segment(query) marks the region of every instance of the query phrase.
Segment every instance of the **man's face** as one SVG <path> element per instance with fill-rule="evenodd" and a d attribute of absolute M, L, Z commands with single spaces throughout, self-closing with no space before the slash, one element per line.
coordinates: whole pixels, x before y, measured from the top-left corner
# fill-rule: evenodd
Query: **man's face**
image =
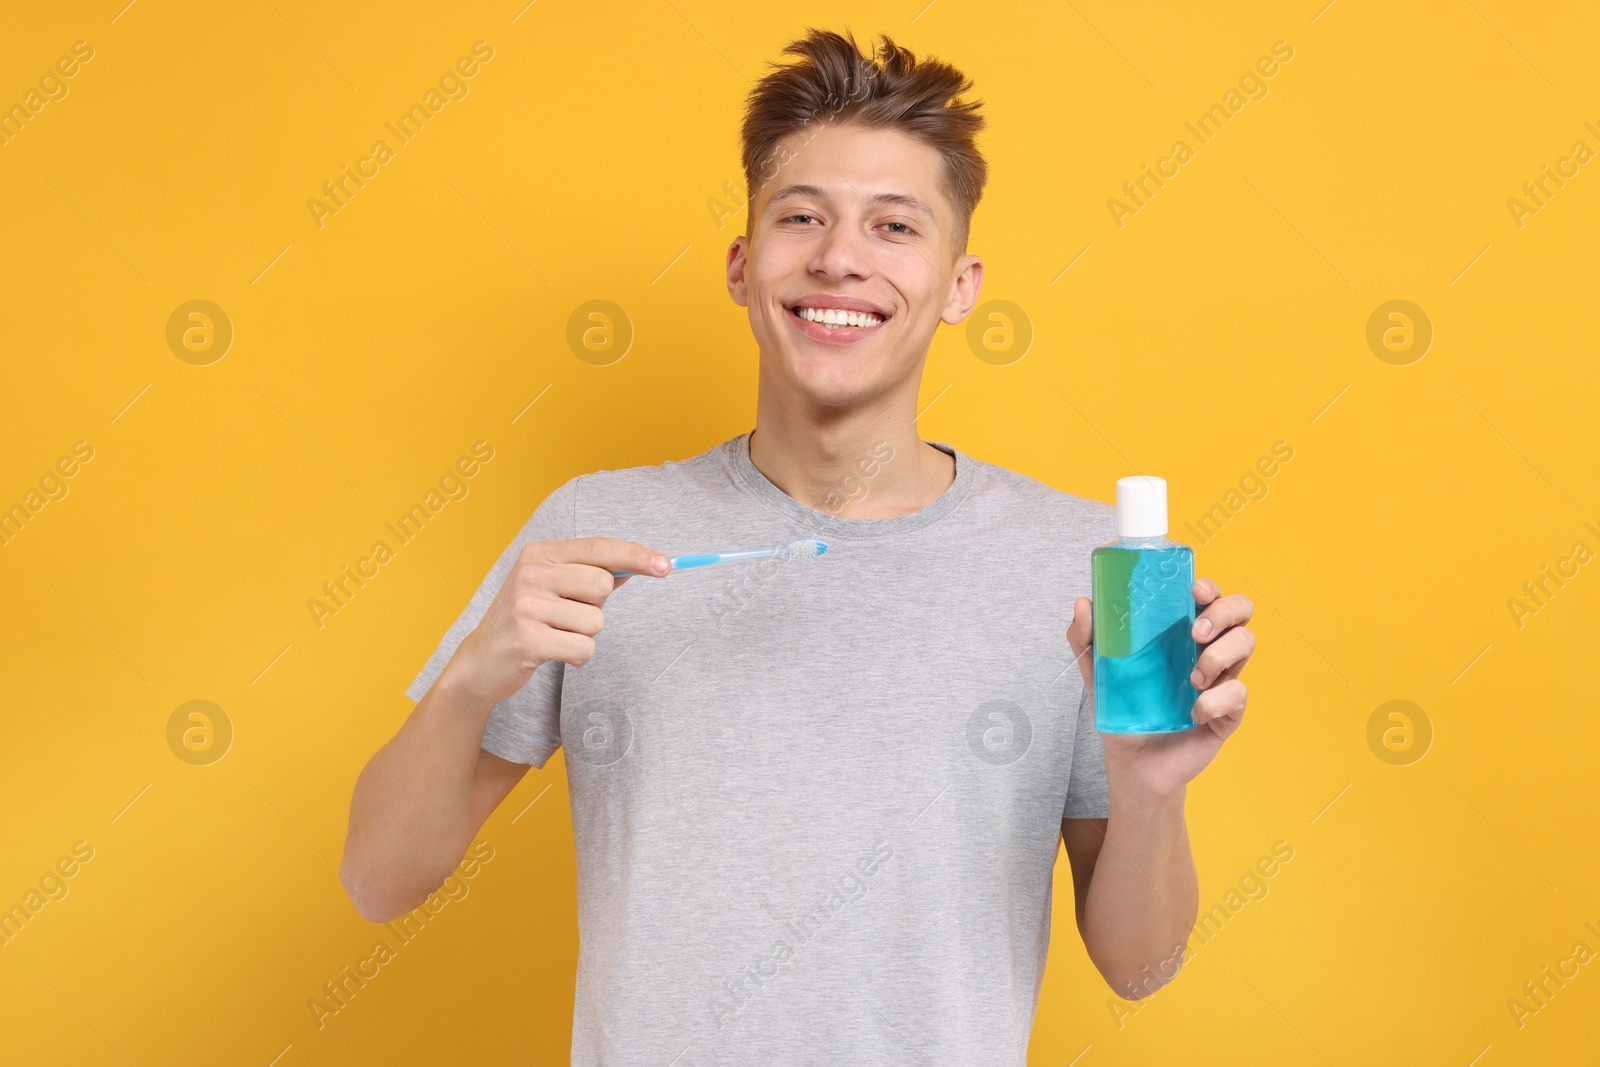
<path fill-rule="evenodd" d="M 954 209 L 939 188 L 943 162 L 937 150 L 897 130 L 812 126 L 784 137 L 749 210 L 753 236 L 738 236 L 728 251 L 728 291 L 738 305 L 748 307 L 751 327 L 762 354 L 762 381 L 833 409 L 861 405 L 897 388 L 915 393 L 923 362 L 939 321 L 958 325 L 969 313 L 981 288 L 982 263 L 976 256 L 954 256 Z M 832 307 L 871 314 L 862 324 L 831 327 L 802 317 Z"/>

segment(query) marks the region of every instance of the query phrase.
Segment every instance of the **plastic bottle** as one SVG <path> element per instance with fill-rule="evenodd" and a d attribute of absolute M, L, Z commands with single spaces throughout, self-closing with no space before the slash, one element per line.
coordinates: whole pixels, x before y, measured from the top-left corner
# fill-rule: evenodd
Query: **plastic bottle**
<path fill-rule="evenodd" d="M 1092 550 L 1093 685 L 1095 728 L 1107 733 L 1157 733 L 1193 727 L 1192 709 L 1199 692 L 1189 680 L 1197 662 L 1198 649 L 1191 633 L 1196 613 L 1192 547 L 1167 539 L 1167 489 L 1165 479 L 1148 476 L 1120 478 L 1116 484 L 1117 539 Z"/>

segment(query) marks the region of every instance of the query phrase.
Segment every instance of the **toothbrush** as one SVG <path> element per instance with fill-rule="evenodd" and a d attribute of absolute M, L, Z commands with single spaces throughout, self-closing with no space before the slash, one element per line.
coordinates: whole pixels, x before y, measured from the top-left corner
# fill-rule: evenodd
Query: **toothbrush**
<path fill-rule="evenodd" d="M 776 557 L 795 559 L 814 558 L 826 552 L 828 547 L 826 543 L 818 540 L 801 540 L 782 547 L 715 553 L 685 555 L 671 558 L 671 567 L 668 574 L 681 569 L 708 565 L 723 562 L 740 561 Z M 612 571 L 613 577 L 624 577 L 637 573 L 628 571 Z"/>

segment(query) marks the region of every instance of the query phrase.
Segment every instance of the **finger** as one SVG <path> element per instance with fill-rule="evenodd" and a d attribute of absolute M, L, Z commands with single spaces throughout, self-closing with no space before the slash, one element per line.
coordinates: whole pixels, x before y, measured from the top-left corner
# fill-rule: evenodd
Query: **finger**
<path fill-rule="evenodd" d="M 601 607 L 619 584 L 617 579 L 606 568 L 585 564 L 554 564 L 549 567 L 548 589 L 563 598 Z"/>
<path fill-rule="evenodd" d="M 1227 668 L 1241 664 L 1252 654 L 1255 643 L 1255 635 L 1248 628 L 1239 627 L 1230 630 L 1205 648 L 1198 657 L 1196 667 L 1190 678 L 1191 683 L 1202 689 L 1210 687 Z"/>
<path fill-rule="evenodd" d="M 590 604 L 568 599 L 558 599 L 544 603 L 540 613 L 542 620 L 553 629 L 562 630 L 592 638 L 600 632 L 604 625 L 604 614 L 600 608 Z"/>
<path fill-rule="evenodd" d="M 595 653 L 595 641 L 588 636 L 568 631 L 553 631 L 553 636 L 551 640 L 550 659 L 568 664 L 578 668 L 585 666 Z"/>
<path fill-rule="evenodd" d="M 1090 598 L 1080 596 L 1074 601 L 1072 619 L 1067 632 L 1069 644 L 1075 657 L 1081 663 L 1092 647 L 1092 603 Z"/>
<path fill-rule="evenodd" d="M 1244 594 L 1231 594 L 1209 600 L 1206 607 L 1197 617 L 1192 630 L 1195 640 L 1202 643 L 1215 638 L 1230 628 L 1248 621 L 1253 616 L 1253 602 Z M 1201 599 L 1197 593 L 1197 603 Z"/>
<path fill-rule="evenodd" d="M 523 550 L 549 562 L 562 563 L 579 563 L 603 568 L 608 571 L 626 571 L 636 574 L 658 576 L 666 574 L 670 569 L 670 562 L 666 555 L 638 543 L 609 537 L 586 537 L 580 538 L 530 543 Z"/>
<path fill-rule="evenodd" d="M 1215 688 L 1222 683 L 1238 677 L 1240 673 L 1249 660 L 1247 659 L 1231 665 L 1222 671 L 1213 681 L 1209 688 Z"/>
<path fill-rule="evenodd" d="M 1242 717 L 1248 698 L 1247 690 L 1243 682 L 1234 679 L 1200 694 L 1191 712 L 1192 719 L 1198 725 L 1217 719 L 1232 719 L 1234 728 Z"/>

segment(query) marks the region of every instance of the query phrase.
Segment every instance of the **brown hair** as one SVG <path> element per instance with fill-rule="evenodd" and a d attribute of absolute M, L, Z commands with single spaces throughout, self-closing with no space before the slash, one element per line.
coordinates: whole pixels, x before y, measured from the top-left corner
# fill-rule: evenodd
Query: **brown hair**
<path fill-rule="evenodd" d="M 897 129 L 940 151 L 944 160 L 941 189 L 954 208 L 955 224 L 952 246 L 957 256 L 965 252 L 971 216 L 981 197 L 988 169 L 974 139 L 985 124 L 980 101 L 957 102 L 957 98 L 972 88 L 971 80 L 954 67 L 929 56 L 921 61 L 883 34 L 871 57 L 863 57 L 853 35 L 812 28 L 782 51 L 801 57 L 799 62 L 774 67 L 750 91 L 742 128 L 742 156 L 750 213 L 746 229 L 754 233 L 754 204 L 760 186 L 773 178 L 793 154 L 777 145 L 785 135 L 805 128 L 825 111 L 821 122 Z"/>

